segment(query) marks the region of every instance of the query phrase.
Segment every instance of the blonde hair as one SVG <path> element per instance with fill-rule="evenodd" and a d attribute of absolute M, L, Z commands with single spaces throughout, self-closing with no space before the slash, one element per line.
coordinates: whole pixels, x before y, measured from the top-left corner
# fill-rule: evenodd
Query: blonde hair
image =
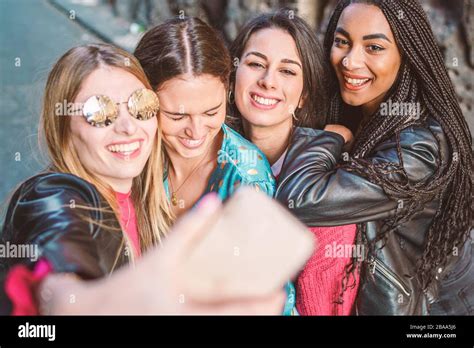
<path fill-rule="evenodd" d="M 139 63 L 133 55 L 115 46 L 104 44 L 90 44 L 69 49 L 57 62 L 50 73 L 46 85 L 40 124 L 40 143 L 46 143 L 52 170 L 76 175 L 93 184 L 110 206 L 119 222 L 118 204 L 112 187 L 85 168 L 80 161 L 76 151 L 70 139 L 70 117 L 63 117 L 57 114 L 57 105 L 65 105 L 74 101 L 80 90 L 82 83 L 94 70 L 103 66 L 117 67 L 132 74 L 140 80 L 146 88 L 151 88 L 147 78 Z M 163 155 L 161 133 L 158 129 L 151 154 L 141 174 L 133 180 L 131 197 L 136 209 L 137 228 L 139 235 L 141 250 L 144 251 L 151 246 L 161 243 L 171 223 L 171 211 L 163 183 Z M 131 244 L 126 234 L 122 232 L 125 243 L 131 251 Z M 129 253 L 132 261 L 134 253 Z M 103 222 L 94 222 L 103 226 Z M 105 226 L 112 230 L 113 226 Z"/>

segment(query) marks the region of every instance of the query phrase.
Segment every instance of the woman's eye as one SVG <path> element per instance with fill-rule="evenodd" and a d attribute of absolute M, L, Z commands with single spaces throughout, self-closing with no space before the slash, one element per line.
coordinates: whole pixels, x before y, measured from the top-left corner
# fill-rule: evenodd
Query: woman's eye
<path fill-rule="evenodd" d="M 287 75 L 295 76 L 296 74 L 296 73 L 292 71 L 287 69 L 283 69 L 282 71 L 281 69 L 281 72 Z"/>
<path fill-rule="evenodd" d="M 334 40 L 334 42 L 336 46 L 336 47 L 340 47 L 346 45 L 350 44 L 349 43 L 347 40 L 337 37 Z"/>
<path fill-rule="evenodd" d="M 170 119 L 174 121 L 178 121 L 183 119 L 184 117 L 185 116 L 181 116 L 169 115 L 165 113 L 166 116 Z"/>
<path fill-rule="evenodd" d="M 252 67 L 263 68 L 265 67 L 261 64 L 256 62 L 250 62 L 248 65 Z"/>
<path fill-rule="evenodd" d="M 369 45 L 368 48 L 369 51 L 375 52 L 379 52 L 384 50 L 386 49 L 382 47 L 377 45 Z"/>
<path fill-rule="evenodd" d="M 218 114 L 217 113 L 217 112 L 213 113 L 206 113 L 207 116 L 212 117 Z"/>

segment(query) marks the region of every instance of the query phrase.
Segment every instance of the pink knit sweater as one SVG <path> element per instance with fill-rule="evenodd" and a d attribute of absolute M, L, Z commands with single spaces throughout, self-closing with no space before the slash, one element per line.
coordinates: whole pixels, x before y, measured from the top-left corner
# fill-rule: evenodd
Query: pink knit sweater
<path fill-rule="evenodd" d="M 313 227 L 309 229 L 316 237 L 317 248 L 303 270 L 299 275 L 297 281 L 297 288 L 296 305 L 298 312 L 302 315 L 350 315 L 357 293 L 359 281 L 359 274 L 356 275 L 356 282 L 353 288 L 349 287 L 343 294 L 343 300 L 342 304 L 336 303 L 342 291 L 342 280 L 345 273 L 345 267 L 350 261 L 351 255 L 346 253 L 354 243 L 356 234 L 356 225 L 343 225 L 345 226 L 325 227 Z M 349 284 L 352 284 L 352 278 L 349 278 Z"/>

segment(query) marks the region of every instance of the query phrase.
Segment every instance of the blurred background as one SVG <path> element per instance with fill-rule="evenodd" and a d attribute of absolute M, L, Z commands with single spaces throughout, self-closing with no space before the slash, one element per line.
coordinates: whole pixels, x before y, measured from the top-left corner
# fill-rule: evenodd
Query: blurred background
<path fill-rule="evenodd" d="M 250 18 L 260 13 L 271 11 L 283 7 L 291 8 L 308 22 L 322 40 L 332 9 L 338 0 L 135 0 L 0 0 L 0 110 L 1 114 L 0 141 L 0 164 L 3 176 L 0 182 L 0 202 L 4 203 L 17 184 L 45 167 L 46 162 L 37 145 L 37 128 L 44 85 L 49 71 L 56 60 L 71 47 L 91 42 L 109 42 L 132 51 L 143 33 L 148 28 L 176 15 L 198 16 L 220 31 L 228 44 L 235 37 L 240 27 Z M 474 94 L 472 90 L 474 78 L 474 0 L 420 0 L 428 16 L 445 59 L 445 64 L 454 83 L 461 107 L 473 133 L 474 127 Z"/>

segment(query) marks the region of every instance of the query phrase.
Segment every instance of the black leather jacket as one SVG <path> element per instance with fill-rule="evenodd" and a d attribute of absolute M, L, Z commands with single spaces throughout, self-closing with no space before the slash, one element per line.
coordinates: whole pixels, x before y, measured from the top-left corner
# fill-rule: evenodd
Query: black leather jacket
<path fill-rule="evenodd" d="M 289 207 L 296 216 L 309 226 L 329 226 L 356 223 L 365 223 L 367 228 L 367 238 L 372 239 L 380 232 L 382 223 L 397 211 L 398 202 L 388 198 L 381 187 L 360 176 L 338 167 L 337 163 L 341 156 L 344 140 L 339 134 L 299 127 L 295 132 L 279 177 L 279 185 L 276 198 Z M 360 285 L 355 307 L 355 315 L 394 315 L 429 314 L 429 304 L 435 300 L 439 285 L 435 281 L 424 293 L 415 277 L 407 276 L 414 273 L 416 260 L 422 255 L 428 229 L 439 203 L 436 199 L 430 202 L 408 222 L 399 224 L 395 232 L 389 234 L 385 246 L 375 255 L 370 255 L 362 264 Z M 425 127 L 409 127 L 402 131 L 400 137 L 404 167 L 411 182 L 420 182 L 428 180 L 440 164 L 440 151 L 446 159 L 450 152 L 444 134 L 439 124 L 429 117 Z M 373 162 L 398 162 L 395 138 L 380 143 L 368 159 Z M 449 267 L 439 270 L 440 280 L 456 261 L 452 260 Z M 400 179 L 394 174 L 390 174 L 393 180 Z M 470 243 L 466 243 L 466 247 L 470 247 Z"/>
<path fill-rule="evenodd" d="M 9 204 L 2 232 L 0 236 L 0 244 L 37 245 L 40 255 L 38 259 L 45 257 L 50 263 L 54 272 L 72 272 L 84 279 L 93 279 L 102 277 L 129 261 L 126 253 L 119 253 L 123 237 L 117 220 L 110 207 L 100 195 L 93 185 L 74 175 L 59 173 L 43 173 L 29 179 L 20 186 L 13 196 Z M 5 293 L 4 282 L 10 268 L 14 265 L 22 263 L 32 268 L 34 262 L 30 259 L 22 258 L 1 258 L 0 263 L 0 314 L 5 315 L 10 313 L 12 309 L 11 302 Z M 115 230 L 106 230 L 93 221 L 102 223 L 111 227 Z M 83 205 L 94 209 L 81 209 Z"/>

